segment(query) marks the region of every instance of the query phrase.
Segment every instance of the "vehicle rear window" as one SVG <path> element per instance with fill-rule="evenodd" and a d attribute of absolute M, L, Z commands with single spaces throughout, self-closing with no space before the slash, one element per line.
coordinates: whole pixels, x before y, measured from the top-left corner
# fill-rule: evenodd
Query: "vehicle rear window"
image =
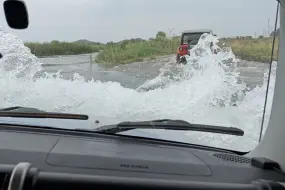
<path fill-rule="evenodd" d="M 188 49 L 192 49 L 196 44 L 197 46 L 197 44 L 199 40 L 192 40 L 188 45 Z"/>
<path fill-rule="evenodd" d="M 191 45 L 196 45 L 197 44 L 199 40 L 193 40 L 188 44 Z"/>
<path fill-rule="evenodd" d="M 187 44 L 191 43 L 191 41 L 195 40 L 196 42 L 196 44 L 192 44 L 190 45 L 195 45 L 199 42 L 198 41 L 202 34 L 205 34 L 203 33 L 186 33 L 185 35 L 184 33 L 183 40 L 183 44 Z"/>

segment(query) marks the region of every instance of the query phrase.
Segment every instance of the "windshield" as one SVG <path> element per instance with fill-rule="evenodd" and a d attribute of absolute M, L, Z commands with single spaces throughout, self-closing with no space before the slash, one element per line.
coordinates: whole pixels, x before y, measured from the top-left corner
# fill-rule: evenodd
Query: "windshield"
<path fill-rule="evenodd" d="M 4 16 L 1 17 L 0 44 L 0 52 L 3 56 L 0 60 L 0 108 L 15 106 L 34 108 L 45 111 L 88 115 L 89 119 L 85 121 L 70 120 L 66 124 L 58 119 L 9 118 L 8 121 L 50 125 L 68 129 L 83 128 L 90 129 L 126 121 L 143 121 L 163 119 L 182 120 L 195 124 L 212 125 L 227 127 L 235 127 L 244 131 L 244 136 L 237 136 L 207 132 L 164 129 L 134 129 L 121 134 L 142 136 L 228 149 L 238 151 L 251 151 L 258 143 L 262 122 L 273 36 L 277 36 L 273 58 L 273 65 L 268 95 L 268 103 L 265 116 L 263 133 L 266 128 L 270 114 L 277 62 L 279 22 L 275 33 L 274 28 L 276 9 L 276 1 L 266 1 L 248 0 L 245 7 L 244 1 L 208 0 L 206 5 L 204 1 L 195 0 L 167 1 L 157 0 L 153 1 L 137 0 L 128 1 L 124 0 L 83 0 L 25 0 L 28 9 L 30 24 L 26 30 L 14 30 L 8 27 Z M 190 51 L 181 49 L 181 41 L 187 42 L 192 39 Z M 210 29 L 216 35 L 201 33 Z M 1 124 L 7 122 L 4 117 L 0 117 Z M 183 33 L 188 30 L 197 32 Z"/>

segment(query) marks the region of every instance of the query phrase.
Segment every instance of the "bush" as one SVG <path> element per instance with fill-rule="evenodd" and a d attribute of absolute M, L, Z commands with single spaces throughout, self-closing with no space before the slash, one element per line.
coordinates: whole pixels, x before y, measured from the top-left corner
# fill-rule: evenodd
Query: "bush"
<path fill-rule="evenodd" d="M 53 42 L 35 43 L 25 43 L 25 46 L 29 47 L 32 53 L 39 57 L 45 56 L 62 55 L 69 55 L 82 54 L 89 53 L 98 52 L 104 48 L 104 46 L 102 45 L 98 45 L 79 43 L 71 42 L 67 42 L 51 41 Z"/>

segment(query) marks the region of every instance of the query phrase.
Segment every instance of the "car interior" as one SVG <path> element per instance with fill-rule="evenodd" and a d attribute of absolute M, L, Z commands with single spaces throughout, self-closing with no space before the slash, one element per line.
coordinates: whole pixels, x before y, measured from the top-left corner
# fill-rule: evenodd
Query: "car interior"
<path fill-rule="evenodd" d="M 260 144 L 261 148 L 257 148 L 256 153 L 241 153 L 222 149 L 155 139 L 117 134 L 108 134 L 92 131 L 81 131 L 39 127 L 14 124 L 0 124 L 0 190 L 34 190 L 69 189 L 88 190 L 113 188 L 117 189 L 148 190 L 152 189 L 159 190 L 176 190 L 180 189 L 197 190 L 280 190 L 285 188 L 282 184 L 285 183 L 284 165 L 281 161 L 285 154 L 284 149 L 284 140 L 276 144 L 276 148 L 268 145 L 274 141 L 269 137 L 273 132 L 267 131 L 268 136 Z M 27 7 L 24 1 L 18 0 L 6 0 L 3 5 L 7 22 L 10 27 L 16 29 L 24 29 L 28 27 L 29 23 Z M 272 160 L 265 151 L 261 151 L 265 147 L 271 151 L 278 150 L 282 156 Z M 285 10 L 281 7 L 281 26 L 285 29 Z M 280 129 L 279 133 L 284 134 L 284 129 Z M 285 35 L 280 37 L 284 41 Z"/>

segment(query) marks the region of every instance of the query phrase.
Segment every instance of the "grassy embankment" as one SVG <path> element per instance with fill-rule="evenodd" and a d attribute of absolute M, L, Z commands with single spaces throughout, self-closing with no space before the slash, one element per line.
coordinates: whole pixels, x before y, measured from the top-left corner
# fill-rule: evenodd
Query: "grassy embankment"
<path fill-rule="evenodd" d="M 35 54 L 37 57 L 41 57 L 57 55 L 73 55 L 89 53 L 98 52 L 104 49 L 104 44 L 97 43 L 93 42 L 92 43 L 76 42 L 65 42 L 53 41 L 51 42 L 46 42 L 42 43 L 36 42 L 27 42 L 26 41 L 25 46 L 29 47 L 31 51 L 31 53 Z"/>
<path fill-rule="evenodd" d="M 122 64 L 151 59 L 153 59 L 157 56 L 175 54 L 180 41 L 180 36 L 172 37 L 167 37 L 164 32 L 158 32 L 155 38 L 150 39 L 146 40 L 137 39 L 127 40 L 117 43 L 108 43 L 104 51 L 100 52 L 96 58 L 96 62 L 104 64 Z M 261 37 L 258 38 L 246 37 L 228 38 L 220 39 L 219 47 L 231 47 L 235 55 L 241 59 L 252 61 L 265 62 L 269 62 L 270 60 L 272 41 L 272 37 L 267 38 Z M 278 38 L 276 44 L 274 60 L 276 60 L 277 56 L 278 42 Z"/>

